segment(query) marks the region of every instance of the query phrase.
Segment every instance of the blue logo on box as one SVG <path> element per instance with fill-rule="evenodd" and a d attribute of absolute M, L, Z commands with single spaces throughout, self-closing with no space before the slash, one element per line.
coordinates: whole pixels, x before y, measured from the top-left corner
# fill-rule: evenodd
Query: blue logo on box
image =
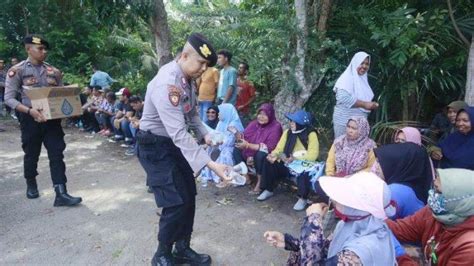
<path fill-rule="evenodd" d="M 69 115 L 73 113 L 73 106 L 66 100 L 68 99 L 64 99 L 63 104 L 62 102 L 61 110 L 64 115 Z"/>

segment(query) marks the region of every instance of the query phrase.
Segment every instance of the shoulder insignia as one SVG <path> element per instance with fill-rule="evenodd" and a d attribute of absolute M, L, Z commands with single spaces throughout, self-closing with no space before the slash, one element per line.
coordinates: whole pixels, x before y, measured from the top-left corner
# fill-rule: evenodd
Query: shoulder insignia
<path fill-rule="evenodd" d="M 8 73 L 8 76 L 11 77 L 15 76 L 16 72 L 16 70 L 12 70 L 14 69 L 10 70 Z"/>
<path fill-rule="evenodd" d="M 168 95 L 170 103 L 175 107 L 179 105 L 180 100 L 181 96 L 181 92 L 177 87 L 173 86 L 169 86 L 168 89 Z"/>

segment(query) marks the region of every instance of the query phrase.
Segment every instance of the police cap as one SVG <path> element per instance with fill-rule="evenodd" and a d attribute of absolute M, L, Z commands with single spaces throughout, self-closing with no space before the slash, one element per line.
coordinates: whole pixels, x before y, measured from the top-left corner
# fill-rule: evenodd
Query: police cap
<path fill-rule="evenodd" d="M 217 54 L 215 50 L 207 39 L 206 37 L 199 33 L 193 33 L 188 37 L 187 41 L 198 53 L 200 56 L 209 61 L 209 62 L 208 66 L 212 67 L 216 64 L 217 60 Z"/>
<path fill-rule="evenodd" d="M 47 48 L 49 49 L 49 44 L 42 36 L 34 34 L 30 34 L 32 35 L 28 35 L 23 39 L 24 44 L 32 44 L 43 45 Z"/>

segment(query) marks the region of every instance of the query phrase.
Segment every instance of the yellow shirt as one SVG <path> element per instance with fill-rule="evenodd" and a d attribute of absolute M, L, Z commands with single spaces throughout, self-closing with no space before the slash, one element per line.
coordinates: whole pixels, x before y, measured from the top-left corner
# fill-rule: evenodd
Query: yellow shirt
<path fill-rule="evenodd" d="M 311 132 L 308 136 L 308 148 L 307 150 L 298 138 L 294 147 L 293 152 L 306 150 L 307 152 L 304 156 L 295 157 L 295 159 L 301 160 L 312 161 L 316 161 L 319 155 L 319 143 L 318 138 L 316 132 Z M 276 147 L 272 152 L 272 154 L 277 156 L 284 152 L 285 145 L 287 140 L 288 133 L 288 129 L 283 132 L 283 133 Z"/>
<path fill-rule="evenodd" d="M 202 75 L 199 80 L 198 99 L 200 101 L 213 101 L 215 100 L 217 88 L 219 80 L 219 72 L 217 68 L 211 67 L 212 68 L 207 68 L 207 69 Z"/>
<path fill-rule="evenodd" d="M 328 153 L 328 156 L 326 162 L 325 170 L 325 174 L 328 176 L 335 176 L 336 172 L 335 156 L 335 147 L 333 143 Z M 376 159 L 373 149 L 371 149 L 368 155 L 369 157 L 366 165 L 364 169 L 360 170 L 363 171 L 370 171 L 372 166 L 374 163 Z"/>

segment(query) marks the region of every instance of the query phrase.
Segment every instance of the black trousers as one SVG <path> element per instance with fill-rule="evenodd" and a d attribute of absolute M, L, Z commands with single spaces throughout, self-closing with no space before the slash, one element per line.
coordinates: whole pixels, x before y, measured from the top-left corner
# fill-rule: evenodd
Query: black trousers
<path fill-rule="evenodd" d="M 266 160 L 264 161 L 263 171 L 261 183 L 261 190 L 267 190 L 273 192 L 274 189 L 279 181 L 283 178 L 288 177 L 290 173 L 288 169 L 283 162 L 276 162 L 272 164 Z M 310 193 L 311 189 L 310 178 L 307 173 L 303 173 L 296 178 L 297 185 L 298 189 L 297 194 L 300 198 L 307 199 Z"/>
<path fill-rule="evenodd" d="M 289 172 L 287 167 L 285 166 L 283 162 L 279 162 L 275 161 L 273 164 L 265 160 L 263 167 L 262 174 L 261 184 L 260 186 L 261 190 L 267 190 L 271 192 L 273 192 L 274 189 L 280 180 L 289 176 Z"/>
<path fill-rule="evenodd" d="M 60 119 L 50 120 L 43 123 L 38 123 L 29 115 L 21 113 L 19 117 L 20 121 L 21 133 L 22 148 L 25 154 L 24 157 L 24 177 L 27 179 L 33 179 L 38 175 L 37 166 L 43 143 L 48 153 L 48 155 L 51 177 L 54 184 L 64 184 L 68 181 L 65 174 L 66 169 L 64 161 L 64 157 L 63 153 L 66 147 L 64 140 L 64 133 L 62 128 Z"/>
<path fill-rule="evenodd" d="M 258 175 L 262 175 L 263 170 L 263 166 L 266 160 L 267 153 L 266 153 L 259 151 L 254 155 L 254 163 L 257 176 Z M 238 164 L 242 162 L 246 163 L 242 154 L 242 150 L 235 148 L 233 150 L 233 154 L 234 164 Z"/>
<path fill-rule="evenodd" d="M 183 239 L 190 238 L 193 230 L 196 203 L 195 199 L 196 195 L 196 186 L 192 169 L 189 165 L 179 149 L 175 146 L 170 138 L 158 136 L 140 130 L 137 135 L 138 151 L 137 151 L 140 162 L 147 174 L 147 185 L 152 188 L 157 206 L 163 208 L 159 224 L 158 241 L 169 246 L 178 240 Z"/>

